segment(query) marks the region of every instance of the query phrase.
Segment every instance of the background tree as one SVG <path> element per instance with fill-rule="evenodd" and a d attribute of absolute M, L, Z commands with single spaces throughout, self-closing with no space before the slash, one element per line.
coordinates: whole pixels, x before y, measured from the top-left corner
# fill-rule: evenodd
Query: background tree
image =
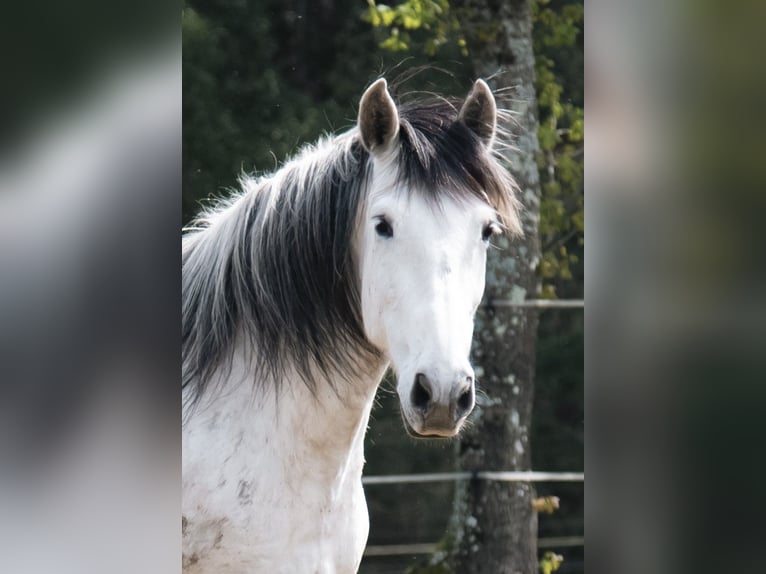
<path fill-rule="evenodd" d="M 513 88 L 511 102 L 514 120 L 508 127 L 512 131 L 515 150 L 507 155 L 508 165 L 519 187 L 524 238 L 514 240 L 504 239 L 488 260 L 486 299 L 490 302 L 478 313 L 474 353 L 483 392 L 474 425 L 460 436 L 458 463 L 462 470 L 531 470 L 530 440 L 536 359 L 537 312 L 529 308 L 492 306 L 492 299 L 509 299 L 517 302 L 538 295 L 537 267 L 541 257 L 538 233 L 540 201 L 540 181 L 536 161 L 539 150 L 537 135 L 538 122 L 535 86 L 535 61 L 532 46 L 532 16 L 530 0 L 499 2 L 488 0 L 452 0 L 457 10 L 476 74 L 488 78 L 496 91 Z M 456 539 L 453 554 L 455 570 L 462 573 L 531 573 L 537 570 L 537 516 L 532 507 L 535 491 L 531 484 L 494 481 L 470 481 L 459 485 L 453 521 Z"/>

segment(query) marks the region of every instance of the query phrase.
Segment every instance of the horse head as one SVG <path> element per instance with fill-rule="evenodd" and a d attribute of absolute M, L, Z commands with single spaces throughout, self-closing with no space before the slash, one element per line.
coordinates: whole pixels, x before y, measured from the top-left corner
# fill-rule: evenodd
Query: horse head
<path fill-rule="evenodd" d="M 454 108 L 454 118 L 411 116 L 397 108 L 382 78 L 367 89 L 360 101 L 358 123 L 360 137 L 371 158 L 369 191 L 358 222 L 357 255 L 360 274 L 362 318 L 366 337 L 390 360 L 397 375 L 397 390 L 406 429 L 414 436 L 456 436 L 475 404 L 475 377 L 469 358 L 474 325 L 474 317 L 484 291 L 487 250 L 492 237 L 504 228 L 503 211 L 513 199 L 493 197 L 511 192 L 492 152 L 498 115 L 495 100 L 487 84 L 479 79 L 460 109 Z"/>

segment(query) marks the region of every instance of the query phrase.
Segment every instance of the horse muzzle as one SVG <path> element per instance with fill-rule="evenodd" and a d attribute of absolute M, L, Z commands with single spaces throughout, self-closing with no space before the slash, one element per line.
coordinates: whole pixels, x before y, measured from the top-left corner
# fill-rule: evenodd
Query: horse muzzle
<path fill-rule="evenodd" d="M 461 372 L 448 383 L 440 382 L 420 371 L 415 377 L 408 399 L 407 405 L 402 401 L 403 407 L 402 411 L 406 429 L 414 437 L 453 437 L 458 433 L 465 419 L 472 410 L 475 403 L 475 394 L 473 373 Z"/>

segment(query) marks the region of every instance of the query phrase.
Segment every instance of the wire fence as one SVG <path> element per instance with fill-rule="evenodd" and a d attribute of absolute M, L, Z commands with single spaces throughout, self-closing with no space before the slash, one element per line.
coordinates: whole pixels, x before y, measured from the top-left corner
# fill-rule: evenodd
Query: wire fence
<path fill-rule="evenodd" d="M 454 481 L 467 480 L 487 480 L 517 482 L 584 482 L 584 472 L 503 471 L 481 471 L 479 472 L 454 472 L 400 475 L 366 476 L 362 478 L 362 484 L 369 485 L 402 484 Z M 371 545 L 366 547 L 364 555 L 368 557 L 377 557 L 433 554 L 437 549 L 437 543 Z M 538 548 L 558 548 L 584 546 L 584 536 L 569 536 L 567 537 L 551 537 L 538 539 Z"/>
<path fill-rule="evenodd" d="M 362 483 L 366 485 L 387 484 L 397 484 L 439 482 L 455 480 L 469 480 L 473 479 L 518 482 L 584 482 L 584 472 L 551 472 L 529 471 L 481 471 L 479 472 L 456 472 L 421 474 L 373 476 L 366 476 L 362 478 Z"/>
<path fill-rule="evenodd" d="M 538 299 L 533 299 L 516 301 L 508 299 L 489 299 L 484 305 L 488 307 L 516 307 L 546 309 L 575 309 L 580 308 L 584 309 L 585 303 L 583 299 L 556 300 Z"/>
<path fill-rule="evenodd" d="M 367 546 L 364 553 L 365 557 L 380 557 L 393 556 L 416 555 L 426 555 L 435 553 L 438 549 L 437 543 L 417 543 L 411 544 L 371 545 Z M 555 537 L 539 538 L 537 544 L 538 548 L 560 548 L 584 546 L 585 539 L 584 536 L 568 536 L 566 537 Z"/>

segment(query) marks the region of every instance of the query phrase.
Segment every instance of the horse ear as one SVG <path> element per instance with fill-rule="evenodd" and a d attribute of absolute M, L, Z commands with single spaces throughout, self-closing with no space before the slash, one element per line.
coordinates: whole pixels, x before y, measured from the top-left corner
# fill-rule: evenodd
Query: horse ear
<path fill-rule="evenodd" d="M 398 135 L 399 127 L 399 116 L 395 103 L 388 92 L 386 79 L 380 78 L 365 91 L 360 101 L 358 121 L 362 142 L 369 152 L 378 152 L 388 147 Z"/>
<path fill-rule="evenodd" d="M 478 79 L 466 99 L 458 115 L 458 119 L 477 135 L 486 146 L 490 147 L 494 138 L 497 119 L 497 109 L 494 97 L 489 87 L 484 80 Z"/>

